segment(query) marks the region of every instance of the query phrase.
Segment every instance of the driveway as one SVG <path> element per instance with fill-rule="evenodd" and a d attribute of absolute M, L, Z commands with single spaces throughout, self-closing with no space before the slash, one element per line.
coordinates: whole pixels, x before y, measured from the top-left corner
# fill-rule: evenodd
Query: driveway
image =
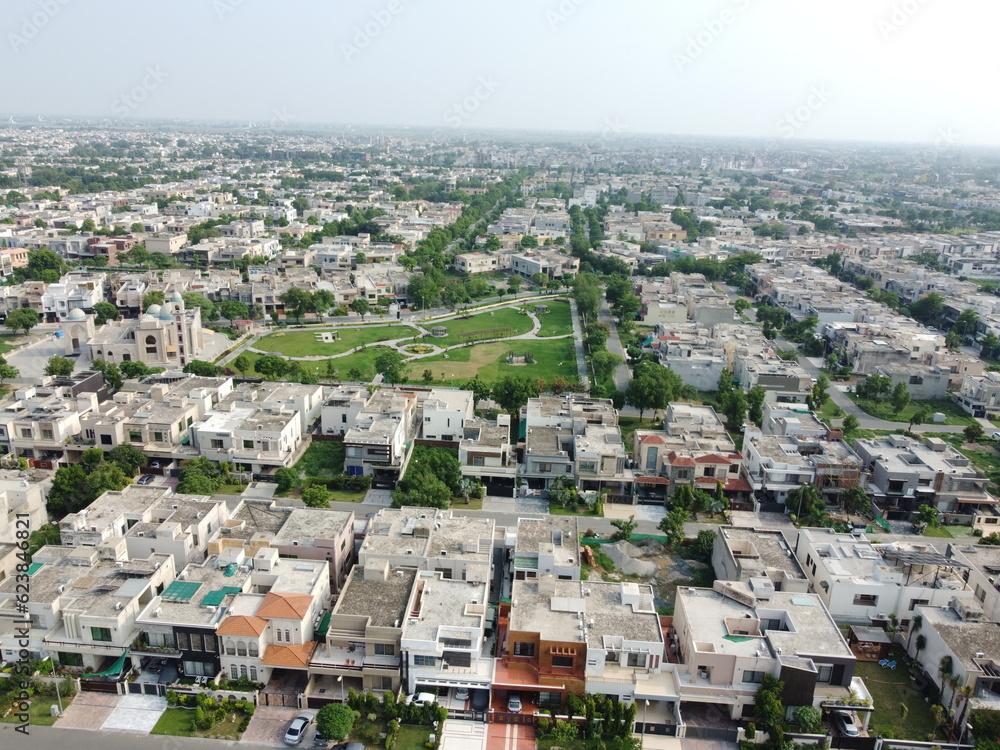
<path fill-rule="evenodd" d="M 101 726 L 101 731 L 124 731 L 145 734 L 149 734 L 167 707 L 166 698 L 152 695 L 138 695 L 128 694 L 120 697 L 118 704 Z"/>
<path fill-rule="evenodd" d="M 441 750 L 487 750 L 487 723 L 448 719 L 441 728 L 441 741 L 440 746 Z"/>
<path fill-rule="evenodd" d="M 258 705 L 250 722 L 240 741 L 241 743 L 256 743 L 272 745 L 283 745 L 284 735 L 292 719 L 299 713 L 300 709 L 287 707 L 264 706 Z"/>
<path fill-rule="evenodd" d="M 62 717 L 57 720 L 54 726 L 58 728 L 70 728 L 92 730 L 99 730 L 112 713 L 122 697 L 116 694 L 89 692 L 85 691 L 77 694 L 70 705 L 66 706 Z"/>
<path fill-rule="evenodd" d="M 548 503 L 547 499 L 535 496 L 519 496 L 514 498 L 488 495 L 483 500 L 483 510 L 498 513 L 509 513 L 548 514 Z"/>

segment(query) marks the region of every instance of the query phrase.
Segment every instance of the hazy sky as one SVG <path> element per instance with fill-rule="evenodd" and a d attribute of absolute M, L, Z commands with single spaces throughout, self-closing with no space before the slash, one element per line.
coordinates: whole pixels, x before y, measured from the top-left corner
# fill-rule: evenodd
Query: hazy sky
<path fill-rule="evenodd" d="M 173 0 L 3 0 L 0 60 L 6 72 L 0 109 L 19 115 L 82 115 L 125 120 L 172 117 L 253 121 L 264 127 L 293 127 L 315 122 L 428 126 L 441 129 L 492 128 L 932 142 L 946 138 L 958 144 L 999 143 L 996 42 L 1000 3 L 984 0 L 423 0 Z"/>

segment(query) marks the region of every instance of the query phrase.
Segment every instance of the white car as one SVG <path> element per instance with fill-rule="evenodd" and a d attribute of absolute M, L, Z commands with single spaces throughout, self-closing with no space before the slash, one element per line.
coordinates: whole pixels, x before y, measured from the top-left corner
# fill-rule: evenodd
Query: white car
<path fill-rule="evenodd" d="M 835 727 L 844 735 L 850 737 L 855 737 L 859 736 L 859 730 L 852 713 L 846 710 L 833 710 L 832 717 Z"/>
<path fill-rule="evenodd" d="M 422 693 L 412 694 L 406 697 L 406 705 L 411 705 L 424 706 L 424 705 L 436 702 L 436 697 L 434 694 L 426 692 L 420 692 Z"/>
<path fill-rule="evenodd" d="M 994 431 L 991 436 L 991 438 L 996 440 L 1000 440 L 1000 431 Z"/>
<path fill-rule="evenodd" d="M 513 692 L 515 693 L 510 693 L 508 700 L 508 711 L 512 713 L 520 713 L 522 709 L 522 703 L 520 693 Z"/>
<path fill-rule="evenodd" d="M 463 701 L 468 701 L 470 697 L 470 689 L 467 687 L 457 687 L 455 690 L 454 697 L 456 700 Z"/>
<path fill-rule="evenodd" d="M 286 745 L 294 746 L 300 743 L 303 739 L 309 726 L 313 720 L 312 714 L 302 712 L 293 719 L 284 736 L 284 741 Z"/>

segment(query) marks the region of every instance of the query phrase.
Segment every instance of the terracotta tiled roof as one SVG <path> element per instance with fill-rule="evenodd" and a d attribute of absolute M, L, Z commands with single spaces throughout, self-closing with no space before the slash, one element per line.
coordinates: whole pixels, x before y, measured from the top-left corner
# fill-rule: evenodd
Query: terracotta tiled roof
<path fill-rule="evenodd" d="M 695 459 L 695 463 L 704 464 L 708 463 L 713 464 L 727 464 L 731 463 L 731 459 L 715 454 L 706 454 L 708 455 L 701 456 Z"/>
<path fill-rule="evenodd" d="M 216 632 L 220 635 L 246 636 L 255 637 L 260 635 L 267 627 L 267 621 L 259 617 L 238 615 L 232 615 L 223 620 Z"/>
<path fill-rule="evenodd" d="M 640 443 L 647 444 L 647 443 L 654 444 L 665 444 L 665 440 L 662 435 L 652 434 L 648 434 L 640 436 Z"/>
<path fill-rule="evenodd" d="M 265 651 L 261 663 L 267 666 L 304 669 L 308 667 L 309 661 L 317 645 L 317 641 L 310 641 L 300 645 L 287 645 L 273 644 L 268 646 Z"/>
<path fill-rule="evenodd" d="M 691 467 L 695 466 L 695 460 L 689 457 L 676 455 L 676 452 L 671 452 L 668 457 L 671 465 L 676 466 L 687 466 Z"/>
<path fill-rule="evenodd" d="M 312 595 L 302 594 L 281 594 L 269 592 L 265 597 L 257 612 L 258 617 L 286 619 L 301 619 L 306 615 L 313 600 Z"/>
<path fill-rule="evenodd" d="M 671 481 L 667 478 L 658 476 L 641 476 L 636 478 L 636 483 L 643 484 L 658 484 L 669 485 Z"/>

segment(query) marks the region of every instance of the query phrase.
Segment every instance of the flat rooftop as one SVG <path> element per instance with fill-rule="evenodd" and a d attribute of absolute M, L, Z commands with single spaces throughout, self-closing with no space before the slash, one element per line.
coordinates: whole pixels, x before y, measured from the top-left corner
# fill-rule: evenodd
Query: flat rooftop
<path fill-rule="evenodd" d="M 334 609 L 334 614 L 370 617 L 370 625 L 374 627 L 393 627 L 397 622 L 402 623 L 407 614 L 406 610 L 418 571 L 411 568 L 391 567 L 384 569 L 364 569 L 355 565 L 341 593 Z"/>
<path fill-rule="evenodd" d="M 1000 624 L 992 622 L 965 622 L 953 609 L 919 606 L 919 612 L 924 618 L 924 625 L 934 629 L 959 661 L 964 669 L 974 673 L 980 670 L 974 661 L 976 653 L 983 653 L 985 658 L 1000 660 Z"/>
<path fill-rule="evenodd" d="M 732 553 L 743 570 L 753 576 L 756 571 L 764 575 L 767 571 L 780 570 L 790 578 L 803 579 L 805 578 L 797 562 L 781 532 L 763 529 L 736 527 L 720 527 L 719 532 Z"/>
<path fill-rule="evenodd" d="M 517 525 L 517 535 L 515 547 L 515 554 L 538 554 L 540 545 L 553 545 L 557 538 L 563 547 L 578 547 L 579 533 L 578 521 L 576 517 L 570 516 L 546 516 L 539 519 L 519 519 Z"/>
<path fill-rule="evenodd" d="M 442 550 L 449 556 L 469 561 L 491 562 L 494 519 L 466 517 L 452 517 L 451 511 L 426 508 L 405 507 L 400 509 L 382 509 L 372 520 L 362 548 L 363 555 L 401 555 L 404 549 L 412 549 L 414 557 L 439 557 Z"/>
<path fill-rule="evenodd" d="M 354 511 L 339 511 L 323 509 L 298 508 L 292 509 L 285 522 L 271 539 L 274 546 L 290 546 L 294 541 L 303 546 L 314 546 L 317 540 L 335 540 L 343 534 L 348 527 L 353 531 Z"/>
<path fill-rule="evenodd" d="M 463 628 L 479 630 L 481 636 L 484 623 L 488 592 L 488 583 L 443 579 L 425 570 L 417 576 L 418 586 L 423 582 L 423 587 L 419 594 L 419 617 L 406 617 L 403 626 L 402 638 L 425 641 L 437 641 L 442 628 Z M 470 605 L 479 605 L 480 613 L 470 610 Z"/>
<path fill-rule="evenodd" d="M 192 591 L 189 599 L 180 600 L 158 596 L 140 613 L 138 620 L 152 624 L 173 624 L 210 627 L 217 625 L 227 611 L 236 594 L 248 591 L 250 587 L 250 574 L 239 571 L 234 575 L 226 576 L 226 564 L 221 562 L 218 557 L 212 556 L 200 565 L 188 564 L 174 582 L 200 585 Z M 240 591 L 226 593 L 217 604 L 207 604 L 203 601 L 213 592 L 221 592 L 225 588 L 235 588 Z M 154 618 L 152 614 L 158 608 L 162 611 Z M 213 599 L 220 599 L 218 595 Z"/>

